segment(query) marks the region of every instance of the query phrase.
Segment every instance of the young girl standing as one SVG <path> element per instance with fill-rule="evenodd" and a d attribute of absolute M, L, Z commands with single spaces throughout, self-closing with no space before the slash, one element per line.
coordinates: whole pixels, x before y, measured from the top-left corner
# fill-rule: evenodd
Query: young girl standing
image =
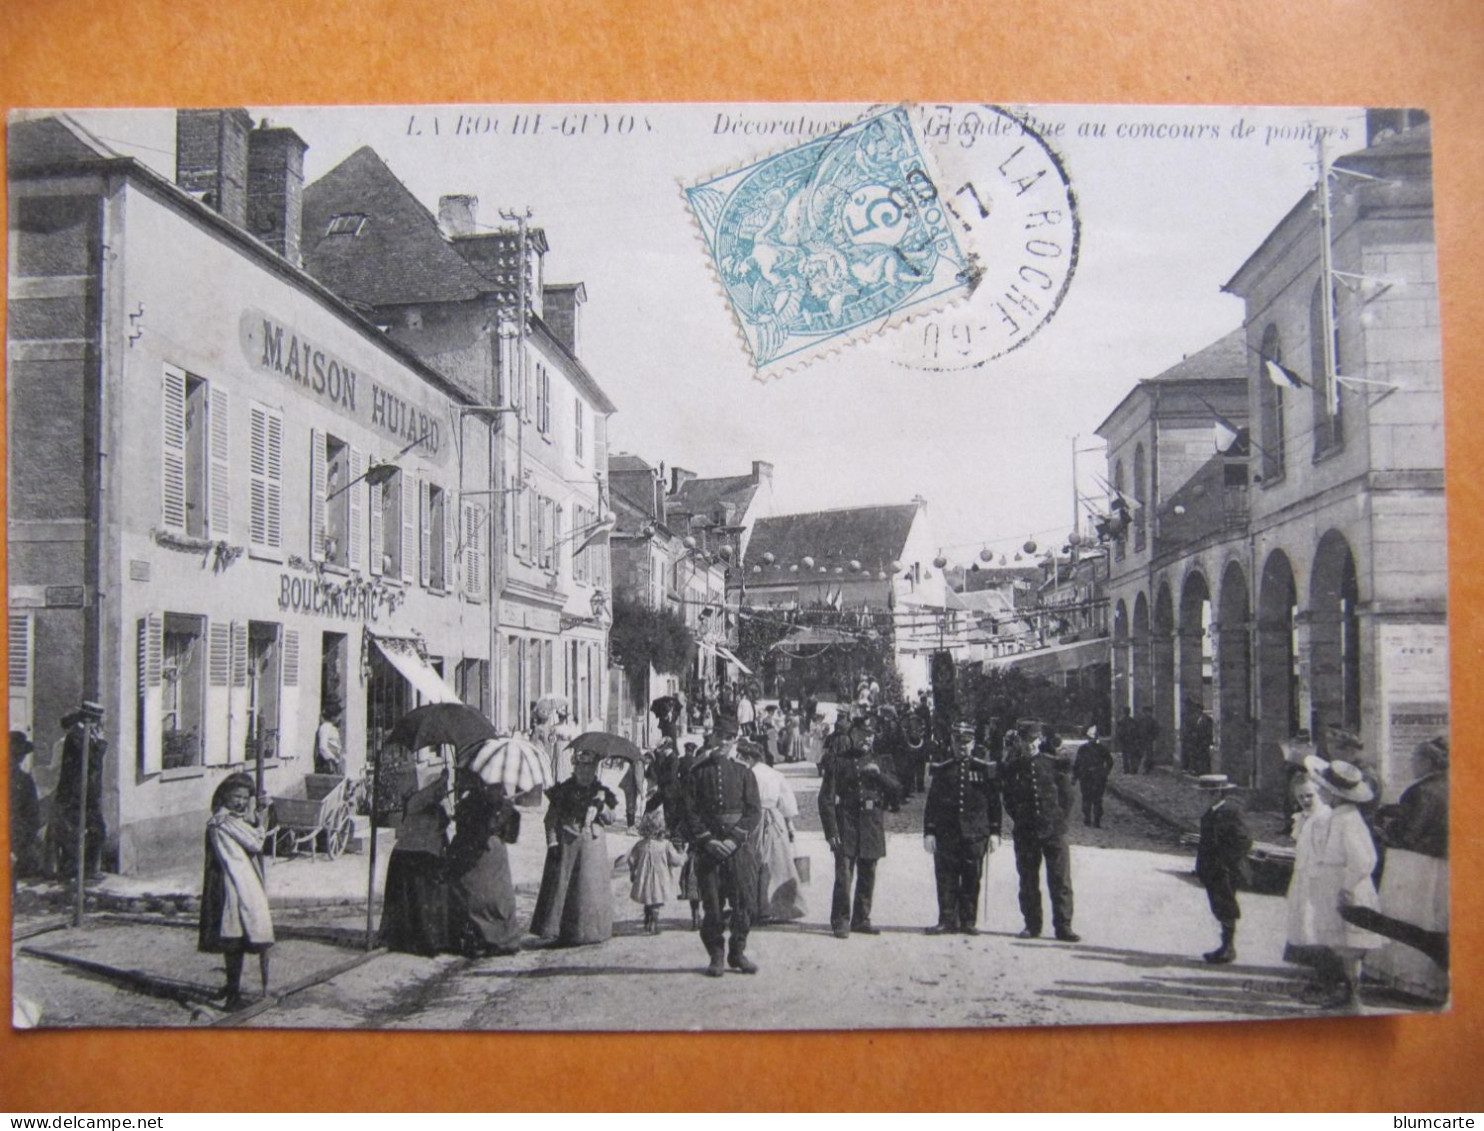
<path fill-rule="evenodd" d="M 672 898 L 673 868 L 683 863 L 685 859 L 668 841 L 660 812 L 656 811 L 643 815 L 637 829 L 640 839 L 629 855 L 631 882 L 631 900 L 644 906 L 644 928 L 648 934 L 661 934 L 660 915 L 662 907 Z"/>
<path fill-rule="evenodd" d="M 241 1004 L 241 977 L 246 953 L 257 953 L 263 997 L 267 995 L 269 976 L 269 951 L 274 941 L 273 925 L 263 877 L 262 853 L 266 834 L 263 824 L 266 799 L 260 798 L 257 810 L 253 812 L 253 779 L 244 773 L 235 773 L 224 780 L 214 793 L 205 838 L 205 866 L 200 918 L 198 949 L 203 952 L 224 954 L 226 971 L 226 1004 L 229 1009 Z"/>

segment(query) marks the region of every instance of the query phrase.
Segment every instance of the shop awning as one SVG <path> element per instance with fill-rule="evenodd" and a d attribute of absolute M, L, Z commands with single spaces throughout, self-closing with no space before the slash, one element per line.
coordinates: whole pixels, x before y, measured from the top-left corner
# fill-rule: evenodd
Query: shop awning
<path fill-rule="evenodd" d="M 717 644 L 715 647 L 716 652 L 724 659 L 736 667 L 745 675 L 753 675 L 752 670 L 748 667 L 731 651 L 723 645 Z"/>
<path fill-rule="evenodd" d="M 412 686 L 426 703 L 456 703 L 460 701 L 443 681 L 438 672 L 422 657 L 413 641 L 408 638 L 373 636 L 373 641 L 384 657 Z"/>
<path fill-rule="evenodd" d="M 1091 665 L 1109 662 L 1110 642 L 1106 637 L 1075 642 L 984 660 L 986 667 L 1001 668 L 1015 668 L 1030 674 L 1051 674 L 1069 672 Z"/>

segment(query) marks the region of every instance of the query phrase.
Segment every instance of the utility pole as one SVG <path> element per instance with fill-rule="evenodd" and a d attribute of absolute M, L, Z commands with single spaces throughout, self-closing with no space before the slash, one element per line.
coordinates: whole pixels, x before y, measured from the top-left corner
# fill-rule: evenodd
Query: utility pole
<path fill-rule="evenodd" d="M 1323 374 L 1326 408 L 1332 418 L 1337 414 L 1339 390 L 1336 371 L 1335 346 L 1335 322 L 1332 256 L 1331 205 L 1329 187 L 1329 178 L 1324 149 L 1324 132 L 1320 131 L 1315 141 L 1318 172 L 1317 183 L 1320 241 L 1320 267 Z"/>

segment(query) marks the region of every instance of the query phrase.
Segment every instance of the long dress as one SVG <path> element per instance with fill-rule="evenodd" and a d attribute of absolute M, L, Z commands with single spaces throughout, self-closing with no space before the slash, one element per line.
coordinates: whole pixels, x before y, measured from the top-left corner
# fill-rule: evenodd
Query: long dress
<path fill-rule="evenodd" d="M 380 931 L 381 944 L 394 951 L 433 956 L 448 950 L 449 916 L 445 864 L 447 814 L 441 805 L 448 786 L 440 779 L 412 794 L 404 803 L 404 816 L 388 866 Z"/>
<path fill-rule="evenodd" d="M 551 789 L 545 823 L 549 846 L 530 933 L 568 945 L 600 944 L 611 937 L 613 913 L 612 868 L 604 826 L 611 822 L 618 799 L 598 781 L 584 787 L 572 777 Z"/>
<path fill-rule="evenodd" d="M 1348 892 L 1351 905 L 1376 909 L 1379 903 L 1372 876 L 1377 860 L 1374 843 L 1361 812 L 1353 805 L 1343 804 L 1331 809 L 1318 803 L 1303 817 L 1297 834 L 1293 874 L 1287 897 L 1287 940 L 1291 951 L 1284 956 L 1302 962 L 1318 951 L 1353 957 L 1383 945 L 1385 940 L 1379 935 L 1347 923 L 1339 914 L 1342 892 Z"/>
<path fill-rule="evenodd" d="M 683 864 L 685 858 L 667 841 L 662 838 L 645 837 L 630 851 L 631 901 L 646 907 L 662 906 L 672 898 L 674 884 L 673 869 Z"/>
<path fill-rule="evenodd" d="M 516 900 L 506 845 L 519 837 L 520 813 L 503 796 L 493 797 L 485 788 L 475 788 L 462 796 L 455 811 L 456 831 L 447 853 L 452 942 L 465 953 L 510 953 L 518 950 L 522 933 L 516 918 Z"/>
<path fill-rule="evenodd" d="M 758 784 L 762 816 L 759 826 L 750 835 L 759 860 L 758 883 L 758 912 L 761 917 L 786 920 L 799 918 L 806 914 L 806 905 L 800 890 L 801 878 L 793 857 L 793 847 L 788 837 L 787 821 L 796 819 L 798 815 L 797 801 L 787 779 L 775 769 L 759 763 L 751 767 Z"/>
<path fill-rule="evenodd" d="M 264 884 L 261 855 L 266 831 L 221 808 L 208 821 L 205 839 L 205 864 L 199 924 L 198 950 L 208 953 L 262 952 L 272 945 L 275 939 L 269 903 Z"/>
<path fill-rule="evenodd" d="M 1430 932 L 1445 933 L 1449 930 L 1448 789 L 1446 774 L 1438 772 L 1418 780 L 1406 789 L 1392 811 L 1383 875 L 1379 893 L 1382 914 Z M 1393 940 L 1367 961 L 1367 972 L 1398 989 L 1430 1000 L 1446 1000 L 1449 992 L 1449 972 L 1430 957 L 1411 946 Z"/>

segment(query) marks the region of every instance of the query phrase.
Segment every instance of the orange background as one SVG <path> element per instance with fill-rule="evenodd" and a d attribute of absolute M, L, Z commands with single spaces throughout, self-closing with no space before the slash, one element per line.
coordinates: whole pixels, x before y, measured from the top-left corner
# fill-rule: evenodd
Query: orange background
<path fill-rule="evenodd" d="M 1455 1000 L 1451 1015 L 1360 1020 L 914 1033 L 614 1036 L 124 1031 L 0 1034 L 0 1110 L 80 1111 L 632 1108 L 1348 1109 L 1410 1111 L 1484 1109 L 1484 1009 L 1481 1005 L 1480 859 L 1481 771 L 1470 740 L 1484 713 L 1480 502 L 1484 444 L 1470 432 L 1484 412 L 1484 283 L 1478 270 L 1484 211 L 1484 7 L 1475 0 L 1196 0 L 1192 2 L 920 2 L 753 0 L 706 6 L 652 2 L 490 4 L 479 0 L 260 0 L 0 0 L 0 102 L 4 107 L 236 105 L 522 101 L 775 100 L 1106 102 L 1424 106 L 1434 115 L 1437 231 L 1445 346 L 1455 738 L 1453 847 Z"/>

